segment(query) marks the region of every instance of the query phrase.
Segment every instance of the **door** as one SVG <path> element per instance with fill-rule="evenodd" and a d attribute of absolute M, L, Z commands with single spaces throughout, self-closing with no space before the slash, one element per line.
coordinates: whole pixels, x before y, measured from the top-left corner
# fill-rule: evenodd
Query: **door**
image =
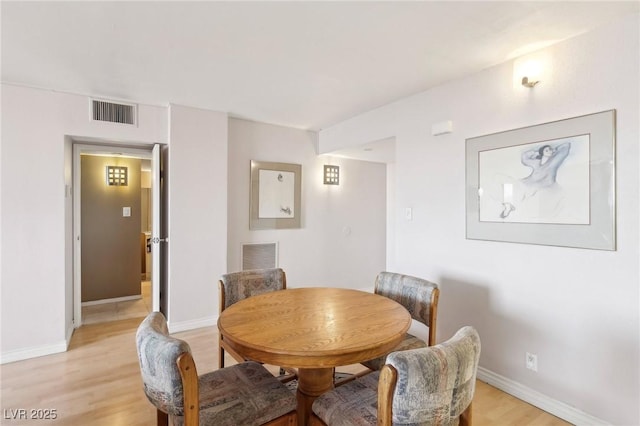
<path fill-rule="evenodd" d="M 163 292 L 166 292 L 167 284 L 166 276 L 167 268 L 163 266 L 166 258 L 166 243 L 160 243 L 162 235 L 166 235 L 167 223 L 167 215 L 163 214 L 163 209 L 167 207 L 166 199 L 164 195 L 164 178 L 162 178 L 161 169 L 166 162 L 167 148 L 159 145 L 154 145 L 153 149 L 146 148 L 135 148 L 119 146 L 111 146 L 104 144 L 96 145 L 80 143 L 74 143 L 73 152 L 73 224 L 74 241 L 73 308 L 73 323 L 75 329 L 82 325 L 81 278 L 81 256 L 82 252 L 81 237 L 81 190 L 81 174 L 80 159 L 82 154 L 95 155 L 123 155 L 134 158 L 151 159 L 152 165 L 151 211 L 152 219 L 152 242 L 151 246 L 152 256 L 152 298 L 151 302 L 152 310 L 167 313 L 166 300 L 163 310 Z M 160 161 L 162 156 L 166 157 L 164 161 Z"/>
<path fill-rule="evenodd" d="M 166 151 L 162 152 L 161 148 L 159 144 L 155 144 L 152 151 L 152 188 L 151 192 L 152 224 L 152 236 L 151 240 L 152 262 L 152 310 L 162 312 L 166 314 L 167 310 L 166 303 L 166 279 L 164 279 L 164 269 L 163 265 L 166 264 L 166 245 L 169 241 L 166 237 L 166 215 L 162 214 L 164 202 L 163 192 L 165 192 L 163 176 L 163 166 L 162 155 L 164 154 L 166 159 Z"/>

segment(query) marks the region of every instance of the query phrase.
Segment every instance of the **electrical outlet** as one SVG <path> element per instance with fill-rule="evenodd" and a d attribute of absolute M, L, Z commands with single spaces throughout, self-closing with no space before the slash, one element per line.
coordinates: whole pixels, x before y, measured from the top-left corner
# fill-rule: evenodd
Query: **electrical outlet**
<path fill-rule="evenodd" d="M 527 352 L 525 361 L 526 363 L 526 368 L 535 372 L 537 372 L 537 356 L 538 355 Z"/>

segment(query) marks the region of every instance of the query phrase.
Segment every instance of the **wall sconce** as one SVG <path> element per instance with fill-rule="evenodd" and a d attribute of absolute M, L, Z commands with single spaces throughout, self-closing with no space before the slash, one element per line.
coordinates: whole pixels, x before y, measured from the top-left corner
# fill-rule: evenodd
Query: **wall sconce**
<path fill-rule="evenodd" d="M 339 185 L 339 166 L 328 165 L 324 165 L 324 184 L 329 185 Z"/>
<path fill-rule="evenodd" d="M 528 88 L 532 88 L 539 83 L 543 67 L 541 59 L 536 57 L 528 57 L 517 61 L 517 75 L 520 80 L 521 85 Z"/>
<path fill-rule="evenodd" d="M 525 87 L 529 88 L 533 88 L 535 85 L 539 83 L 539 80 L 528 80 L 530 79 L 526 76 L 525 75 L 522 79 L 521 84 Z"/>
<path fill-rule="evenodd" d="M 106 175 L 107 185 L 112 186 L 128 186 L 128 168 L 119 166 L 106 166 Z"/>

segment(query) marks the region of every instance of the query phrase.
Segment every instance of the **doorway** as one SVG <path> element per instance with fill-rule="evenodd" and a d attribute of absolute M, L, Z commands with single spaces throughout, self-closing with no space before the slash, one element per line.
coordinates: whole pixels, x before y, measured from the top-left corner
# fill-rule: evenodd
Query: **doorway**
<path fill-rule="evenodd" d="M 159 175 L 160 164 L 157 145 L 152 148 L 137 148 L 77 143 L 73 147 L 74 211 L 74 329 L 85 323 L 102 322 L 144 316 L 152 310 L 160 310 L 160 268 L 152 268 L 160 259 L 159 248 L 152 243 L 154 232 L 159 230 L 160 214 L 159 194 L 160 180 L 155 178 Z"/>

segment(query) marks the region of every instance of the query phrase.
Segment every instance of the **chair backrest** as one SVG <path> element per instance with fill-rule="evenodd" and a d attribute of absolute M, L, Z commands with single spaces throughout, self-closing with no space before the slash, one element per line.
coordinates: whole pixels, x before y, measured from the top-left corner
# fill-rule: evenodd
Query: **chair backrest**
<path fill-rule="evenodd" d="M 190 359 L 191 350 L 186 342 L 169 336 L 167 326 L 166 319 L 161 312 L 151 312 L 143 321 L 138 328 L 136 335 L 136 342 L 141 374 L 145 393 L 150 402 L 159 410 L 172 415 L 181 416 L 185 415 L 184 408 L 185 391 L 183 385 L 183 381 L 178 363 L 179 358 L 184 354 L 188 354 Z M 193 371 L 195 375 L 197 378 L 197 372 Z"/>
<path fill-rule="evenodd" d="M 381 372 L 381 378 L 390 375 L 395 377 L 391 384 L 384 380 L 379 381 L 379 395 L 392 394 L 392 422 L 402 424 L 434 424 L 443 425 L 458 424 L 458 420 L 470 406 L 474 395 L 477 371 L 481 347 L 479 335 L 473 327 L 464 326 L 452 338 L 441 344 L 424 348 L 394 352 L 388 355 L 385 366 Z M 388 407 L 382 409 L 388 411 Z"/>
<path fill-rule="evenodd" d="M 375 293 L 389 298 L 403 305 L 409 312 L 412 318 L 420 322 L 429 327 L 429 345 L 435 344 L 435 338 L 437 311 L 437 307 L 439 296 L 439 290 L 438 285 L 427 280 L 397 273 L 387 272 L 382 272 L 376 277 L 375 288 Z"/>
<path fill-rule="evenodd" d="M 246 298 L 268 292 L 286 289 L 286 276 L 284 271 L 280 268 L 273 268 L 269 269 L 263 269 L 251 270 L 229 273 L 221 276 L 220 284 L 220 312 L 237 302 Z"/>

